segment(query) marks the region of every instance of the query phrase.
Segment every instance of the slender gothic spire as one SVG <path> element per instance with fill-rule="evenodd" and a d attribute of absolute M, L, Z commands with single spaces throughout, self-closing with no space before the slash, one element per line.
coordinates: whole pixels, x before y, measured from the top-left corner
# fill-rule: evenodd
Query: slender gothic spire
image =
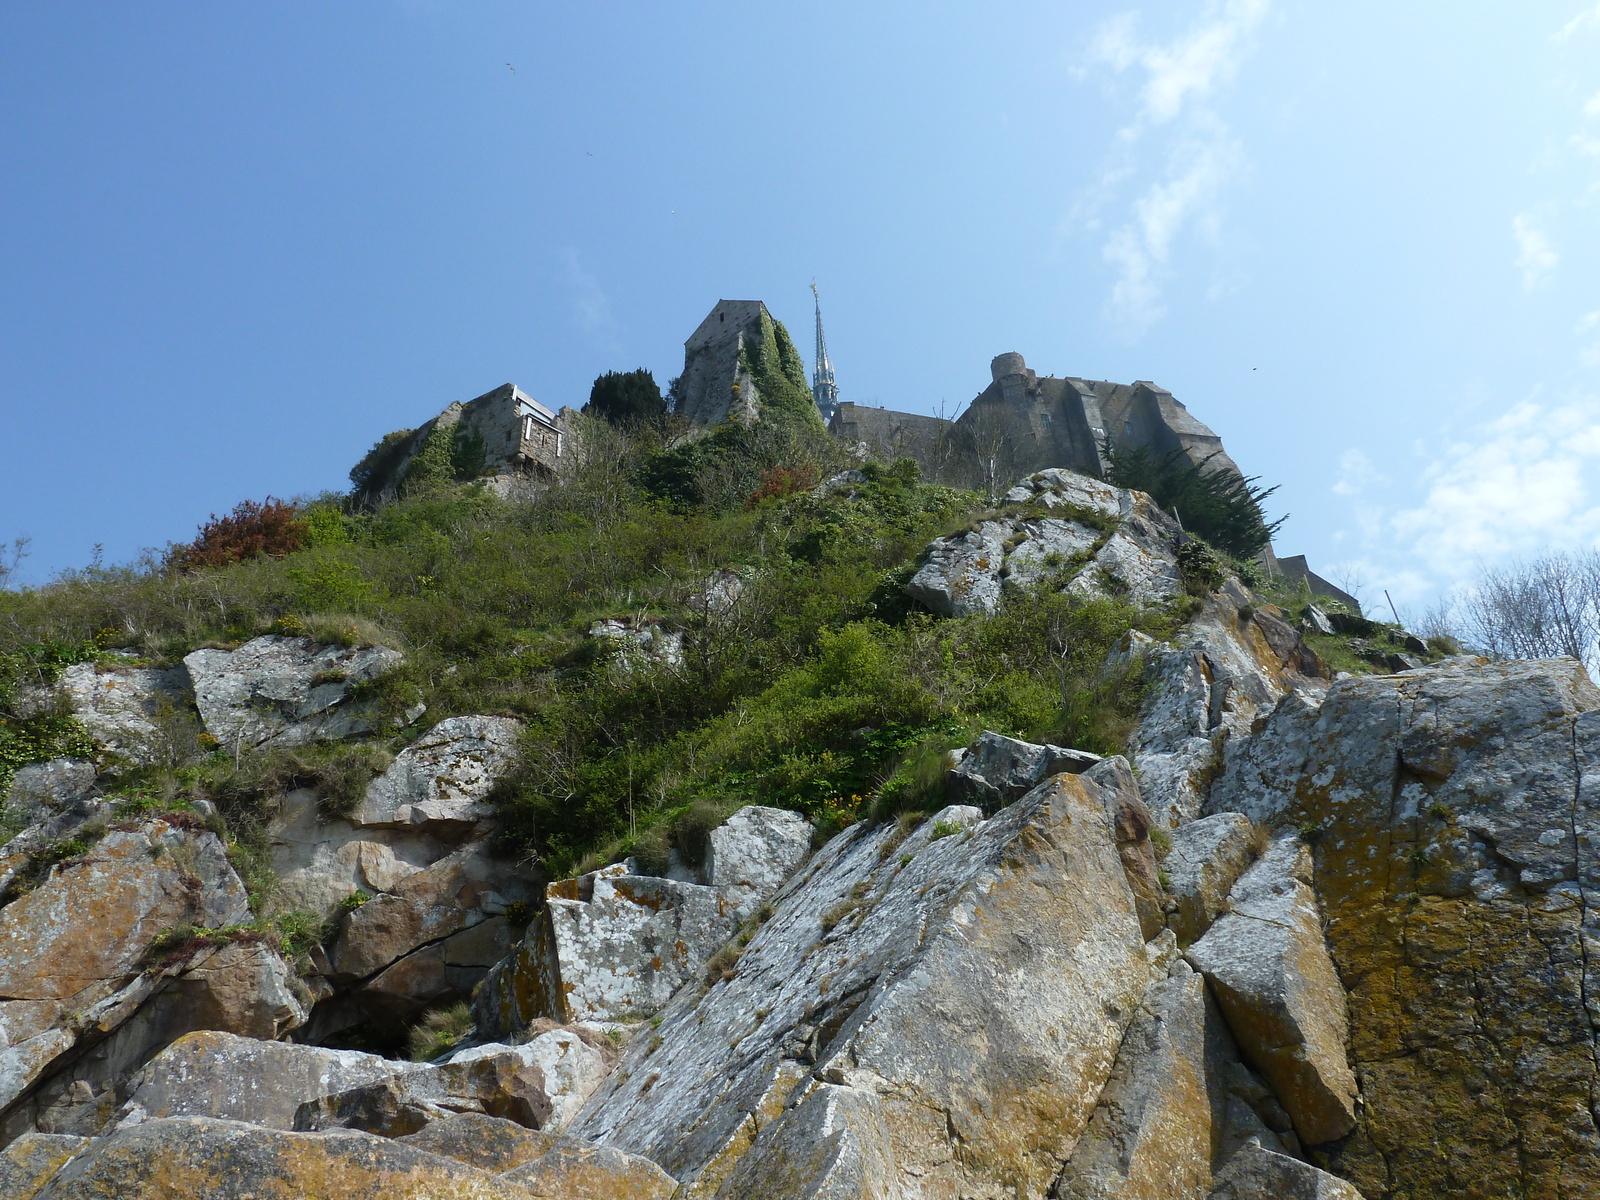
<path fill-rule="evenodd" d="M 832 364 L 828 356 L 820 311 L 820 297 L 814 281 L 811 285 L 816 306 L 816 318 L 815 362 L 812 386 L 814 401 L 824 420 L 830 421 L 836 410 L 838 397 Z"/>

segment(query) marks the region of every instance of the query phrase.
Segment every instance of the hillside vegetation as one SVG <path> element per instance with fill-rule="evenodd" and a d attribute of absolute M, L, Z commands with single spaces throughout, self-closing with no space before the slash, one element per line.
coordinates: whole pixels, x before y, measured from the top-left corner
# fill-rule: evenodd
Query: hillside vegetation
<path fill-rule="evenodd" d="M 824 829 L 923 806 L 938 797 L 942 754 L 984 728 L 1106 752 L 1121 750 L 1140 702 L 1139 679 L 1103 673 L 1107 651 L 1133 626 L 1163 637 L 1183 615 L 1070 598 L 1048 589 L 1010 601 L 997 617 L 934 619 L 900 592 L 930 540 L 971 523 L 985 508 L 979 494 L 924 484 L 911 460 L 866 467 L 863 481 L 831 490 L 814 486 L 842 466 L 833 443 L 795 403 L 748 429 L 733 424 L 674 449 L 637 422 L 624 431 L 585 417 L 586 462 L 571 480 L 527 502 L 502 502 L 483 486 L 437 479 L 374 512 L 333 494 L 302 505 L 289 525 L 270 507 L 280 539 L 235 560 L 212 545 L 239 543 L 238 523 L 216 518 L 197 542 L 130 566 L 75 571 L 40 589 L 0 593 L 0 769 L 88 747 L 70 715 L 20 713 L 17 692 L 69 663 L 132 649 L 115 663 L 171 664 L 202 645 L 234 646 L 267 632 L 396 645 L 407 662 L 368 688 L 397 726 L 421 702 L 427 715 L 388 736 L 335 747 L 228 754 L 174 713 L 162 764 L 122 777 L 129 803 L 171 804 L 202 795 L 217 802 L 246 855 L 268 800 L 286 785 L 317 785 L 331 811 L 352 802 L 389 755 L 444 716 L 507 713 L 527 722 L 522 766 L 497 793 L 510 839 L 553 875 L 627 853 L 663 862 L 670 843 L 692 858 L 705 828 L 736 806 L 754 801 L 798 808 Z M 617 641 L 590 635 L 601 619 L 682 635 L 682 661 L 673 665 L 619 652 Z"/>

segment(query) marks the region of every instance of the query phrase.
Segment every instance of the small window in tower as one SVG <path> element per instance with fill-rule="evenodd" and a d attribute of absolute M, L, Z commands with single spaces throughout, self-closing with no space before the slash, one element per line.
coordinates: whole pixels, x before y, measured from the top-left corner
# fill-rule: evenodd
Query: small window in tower
<path fill-rule="evenodd" d="M 1040 414 L 1042 423 L 1045 427 L 1049 427 L 1051 424 L 1051 413 L 1045 412 Z"/>
<path fill-rule="evenodd" d="M 525 416 L 524 421 L 523 436 L 524 440 L 532 440 L 534 433 L 534 419 L 530 416 Z"/>

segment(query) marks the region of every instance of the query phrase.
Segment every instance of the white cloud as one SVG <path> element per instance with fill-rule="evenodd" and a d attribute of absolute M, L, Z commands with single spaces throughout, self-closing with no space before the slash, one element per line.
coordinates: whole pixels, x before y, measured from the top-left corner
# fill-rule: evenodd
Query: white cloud
<path fill-rule="evenodd" d="M 1361 449 L 1350 448 L 1341 455 L 1339 477 L 1331 489 L 1337 494 L 1351 496 L 1357 495 L 1384 480 L 1369 457 Z"/>
<path fill-rule="evenodd" d="M 1532 287 L 1559 263 L 1559 257 L 1546 234 L 1534 227 L 1527 215 L 1517 215 L 1512 222 L 1512 229 L 1519 251 L 1516 265 L 1522 270 L 1525 287 Z"/>
<path fill-rule="evenodd" d="M 1412 558 L 1446 579 L 1458 580 L 1475 572 L 1479 564 L 1547 547 L 1592 546 L 1600 537 L 1600 495 L 1595 495 L 1594 482 L 1600 475 L 1600 400 L 1584 396 L 1554 404 L 1525 400 L 1497 419 L 1446 445 L 1422 473 L 1423 499 L 1419 506 L 1395 513 L 1388 526 Z"/>
<path fill-rule="evenodd" d="M 1600 3 L 1595 8 L 1581 12 L 1569 21 L 1554 37 L 1559 41 L 1565 41 L 1590 28 L 1600 27 Z"/>
<path fill-rule="evenodd" d="M 1600 117 L 1600 92 L 1598 92 L 1586 102 L 1583 108 L 1584 117 L 1593 118 Z"/>
<path fill-rule="evenodd" d="M 1138 336 L 1163 314 L 1162 294 L 1175 241 L 1190 227 L 1205 232 L 1216 227 L 1221 193 L 1245 160 L 1240 146 L 1221 119 L 1206 103 L 1221 83 L 1231 78 L 1250 48 L 1251 36 L 1267 13 L 1271 0 L 1212 0 L 1195 26 L 1168 42 L 1142 42 L 1137 35 L 1137 14 L 1127 13 L 1101 24 L 1089 48 L 1089 60 L 1119 73 L 1138 66 L 1145 74 L 1135 119 L 1118 131 L 1113 159 L 1102 171 L 1092 197 L 1073 212 L 1084 228 L 1098 231 L 1105 223 L 1096 210 L 1113 199 L 1121 184 L 1133 176 L 1152 174 L 1134 165 L 1135 148 L 1154 130 L 1177 125 L 1167 137 L 1164 171 L 1143 186 L 1122 222 L 1113 221 L 1102 247 L 1102 258 L 1117 270 L 1107 306 L 1129 336 Z"/>

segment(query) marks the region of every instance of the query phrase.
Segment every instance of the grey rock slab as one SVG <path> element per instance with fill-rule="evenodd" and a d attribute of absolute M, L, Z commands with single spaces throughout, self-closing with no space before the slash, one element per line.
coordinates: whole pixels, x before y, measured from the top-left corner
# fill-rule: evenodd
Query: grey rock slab
<path fill-rule="evenodd" d="M 737 928 L 741 918 L 738 904 L 716 888 L 655 877 L 630 875 L 621 867 L 611 867 L 594 874 L 588 900 L 557 895 L 553 884 L 546 901 L 566 1010 L 553 1016 L 569 1022 L 640 1019 L 658 1011 L 681 985 L 698 976 L 707 961 Z"/>
<path fill-rule="evenodd" d="M 1067 588 L 1070 593 L 1086 596 L 1122 597 L 1141 607 L 1161 605 L 1182 594 L 1185 586 L 1173 552 L 1168 546 L 1156 545 L 1120 529 L 1111 535 L 1097 552 L 1092 563 L 1077 574 Z"/>
<path fill-rule="evenodd" d="M 1362 1200 L 1362 1195 L 1354 1185 L 1298 1159 L 1263 1147 L 1259 1142 L 1251 1142 L 1240 1148 L 1218 1174 L 1213 1200 Z"/>
<path fill-rule="evenodd" d="M 285 1130 L 293 1128 L 295 1112 L 306 1101 L 342 1092 L 393 1074 L 415 1069 L 417 1065 L 359 1052 L 252 1038 L 219 1031 L 200 1031 L 183 1036 L 152 1059 L 134 1079 L 128 1099 L 118 1117 L 124 1124 L 170 1117 L 214 1117 Z"/>
<path fill-rule="evenodd" d="M 1293 837 L 1280 838 L 1236 883 L 1229 896 L 1229 910 L 1187 952 L 1187 960 L 1207 977 L 1246 1060 L 1270 1082 L 1304 1143 L 1332 1142 L 1350 1132 L 1355 1122 L 1358 1087 L 1346 1057 L 1348 1026 L 1345 994 L 1323 939 L 1320 911 L 1310 885 L 1312 860 L 1305 846 Z"/>
<path fill-rule="evenodd" d="M 368 786 L 365 798 L 350 817 L 351 824 L 367 827 L 423 828 L 444 833 L 468 827 L 494 814 L 484 799 L 498 778 L 517 761 L 521 722 L 509 717 L 465 716 L 444 719 L 398 755 L 388 769 Z"/>
<path fill-rule="evenodd" d="M 1227 812 L 1201 818 L 1170 830 L 1171 848 L 1161 865 L 1169 880 L 1165 889 L 1176 905 L 1167 922 L 1185 948 L 1204 934 L 1223 910 L 1229 891 L 1255 858 L 1257 838 L 1255 827 L 1242 814 Z"/>
<path fill-rule="evenodd" d="M 339 1093 L 307 1100 L 298 1107 L 294 1121 L 295 1129 L 314 1132 L 347 1127 L 394 1137 L 417 1132 L 433 1120 L 458 1112 L 478 1112 L 512 1121 L 532 1129 L 544 1129 L 555 1110 L 537 1054 L 522 1054 L 515 1048 L 500 1047 L 494 1052 L 439 1064 L 421 1064 L 406 1072 L 391 1074 Z"/>
<path fill-rule="evenodd" d="M 193 689 L 195 702 L 207 731 L 224 747 L 272 745 L 294 746 L 369 732 L 374 718 L 371 707 L 349 702 L 351 685 L 371 681 L 404 660 L 401 652 L 385 647 L 320 646 L 310 639 L 269 635 L 250 640 L 235 650 L 201 649 L 184 658 Z"/>
<path fill-rule="evenodd" d="M 1305 631 L 1325 636 L 1333 636 L 1336 632 L 1327 613 L 1315 605 L 1307 605 L 1303 611 L 1302 626 Z"/>
<path fill-rule="evenodd" d="M 1086 1125 L 1127 1024 L 1157 967 L 1144 942 L 1102 799 L 1081 776 L 1059 775 L 975 829 L 929 841 L 913 854 L 896 853 L 894 827 L 848 829 L 817 853 L 774 899 L 775 912 L 745 948 L 735 970 L 704 993 L 687 988 L 673 999 L 653 1036 L 637 1038 L 572 1129 L 576 1135 L 650 1158 L 699 1193 L 721 1187 L 762 1125 L 776 1117 L 808 1077 L 872 1093 L 881 1104 L 897 1176 L 886 1186 L 926 1194 L 990 1194 L 1003 1183 L 1023 1194 L 1043 1194 Z"/>
<path fill-rule="evenodd" d="M 1025 590 L 1034 586 L 1044 578 L 1063 569 L 1067 562 L 1076 556 L 1093 550 L 1105 535 L 1098 530 L 1060 517 L 1012 522 L 1010 538 L 1023 536 L 1023 540 L 1005 555 L 1002 591 Z"/>

